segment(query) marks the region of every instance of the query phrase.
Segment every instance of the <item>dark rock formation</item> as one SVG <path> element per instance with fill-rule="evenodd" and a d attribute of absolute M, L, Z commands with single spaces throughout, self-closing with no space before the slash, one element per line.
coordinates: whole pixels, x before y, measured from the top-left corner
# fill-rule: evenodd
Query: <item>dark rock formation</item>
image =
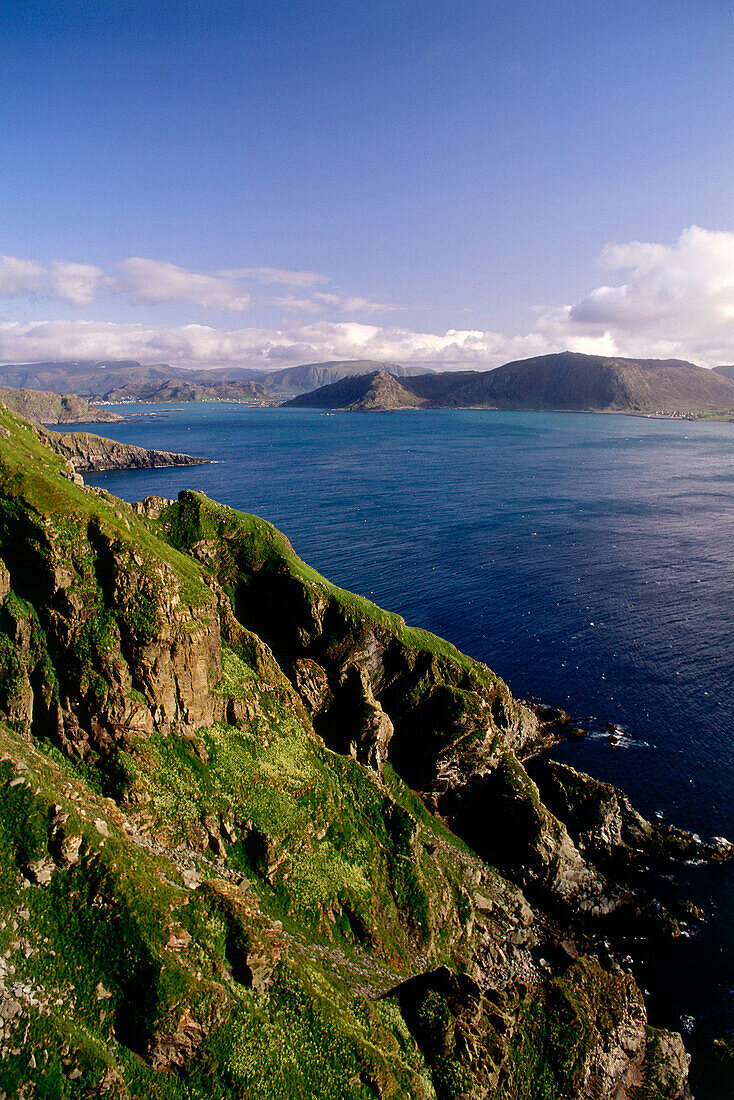
<path fill-rule="evenodd" d="M 205 464 L 211 460 L 186 455 L 148 449 L 108 439 L 85 432 L 68 433 L 48 433 L 47 438 L 54 450 L 68 460 L 76 473 L 95 472 L 116 469 L 150 468 L 154 467 Z"/>

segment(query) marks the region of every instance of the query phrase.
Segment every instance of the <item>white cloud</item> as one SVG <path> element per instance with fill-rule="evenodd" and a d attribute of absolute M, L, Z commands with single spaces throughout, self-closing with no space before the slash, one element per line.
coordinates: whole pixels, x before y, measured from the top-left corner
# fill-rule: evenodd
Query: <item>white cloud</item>
<path fill-rule="evenodd" d="M 51 295 L 77 306 L 86 306 L 97 298 L 102 288 L 110 283 L 101 269 L 88 264 L 55 262 L 51 265 L 47 278 L 47 285 Z"/>
<path fill-rule="evenodd" d="M 123 274 L 115 289 L 119 292 L 127 292 L 139 301 L 152 303 L 175 302 L 188 302 L 219 310 L 238 312 L 245 310 L 250 304 L 251 296 L 233 280 L 219 277 L 194 273 L 171 263 L 136 257 L 132 257 L 118 265 Z"/>
<path fill-rule="evenodd" d="M 41 265 L 32 261 L 11 256 L 3 255 L 0 259 L 0 295 L 14 297 L 34 292 L 40 284 L 45 272 Z"/>
<path fill-rule="evenodd" d="M 367 316 L 398 311 L 405 308 L 364 297 L 347 295 L 341 292 L 316 292 L 308 296 L 297 296 L 293 295 L 269 298 L 264 300 L 270 305 L 276 306 L 290 312 L 313 313 L 313 314 L 336 313 L 342 314 L 349 313 L 361 316 Z"/>
<path fill-rule="evenodd" d="M 132 358 L 147 362 L 167 361 L 181 365 L 234 365 L 272 367 L 308 361 L 348 358 L 368 358 L 440 366 L 472 366 L 480 369 L 496 365 L 509 358 L 538 354 L 549 349 L 545 341 L 534 335 L 509 339 L 498 334 L 451 330 L 444 334 L 421 333 L 352 322 L 345 323 L 321 321 L 299 327 L 277 330 L 250 328 L 227 330 L 200 325 L 160 326 L 80 321 L 46 321 L 34 323 L 0 322 L 0 362 L 26 362 L 45 359 Z"/>
<path fill-rule="evenodd" d="M 619 285 L 600 285 L 571 307 L 561 311 L 550 311 L 541 322 L 541 328 L 561 328 L 574 335 L 611 341 L 623 354 L 675 355 L 710 364 L 734 360 L 734 233 L 707 230 L 692 226 L 683 231 L 674 246 L 637 242 L 607 245 L 599 259 L 600 266 L 608 272 L 626 272 L 626 280 Z"/>
<path fill-rule="evenodd" d="M 243 268 L 218 271 L 217 275 L 225 278 L 250 280 L 262 285 L 280 285 L 296 289 L 306 289 L 329 281 L 327 277 L 314 272 L 286 270 L 268 267 Z"/>
<path fill-rule="evenodd" d="M 330 281 L 326 277 L 313 272 L 285 270 L 267 267 L 234 269 L 208 274 L 193 272 L 169 262 L 140 257 L 128 258 L 117 265 L 118 274 L 109 276 L 100 268 L 87 264 L 56 261 L 46 266 L 31 260 L 5 256 L 0 258 L 0 295 L 11 297 L 27 297 L 57 299 L 82 307 L 114 294 L 126 294 L 138 302 L 148 304 L 187 303 L 214 310 L 237 313 L 257 304 L 299 313 L 373 315 L 399 308 L 367 297 L 347 294 L 339 288 L 317 289 Z M 281 295 L 275 296 L 263 288 L 281 287 Z"/>

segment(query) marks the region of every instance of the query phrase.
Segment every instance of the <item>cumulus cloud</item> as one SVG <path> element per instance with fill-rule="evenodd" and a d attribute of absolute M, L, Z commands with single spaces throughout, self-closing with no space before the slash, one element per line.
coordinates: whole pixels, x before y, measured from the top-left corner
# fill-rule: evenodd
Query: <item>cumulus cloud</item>
<path fill-rule="evenodd" d="M 445 367 L 468 365 L 479 369 L 500 364 L 508 358 L 538 354 L 548 349 L 546 341 L 534 335 L 509 339 L 499 334 L 454 330 L 442 334 L 422 333 L 400 328 L 386 328 L 354 322 L 344 323 L 323 321 L 281 330 L 250 328 L 227 330 L 201 325 L 165 326 L 79 321 L 48 321 L 31 323 L 0 322 L 0 362 L 22 362 L 49 359 L 101 359 L 128 358 L 185 365 L 238 365 L 273 367 L 308 361 L 370 358 Z"/>
<path fill-rule="evenodd" d="M 102 288 L 110 282 L 101 269 L 88 264 L 56 262 L 46 266 L 32 260 L 0 255 L 0 296 L 13 297 L 28 296 L 60 299 L 78 306 L 88 305 L 97 298 Z"/>
<path fill-rule="evenodd" d="M 47 285 L 52 296 L 57 297 L 77 306 L 86 306 L 97 298 L 102 288 L 111 282 L 100 268 L 88 264 L 53 262 L 47 275 Z"/>
<path fill-rule="evenodd" d="M 564 310 L 548 313 L 541 320 L 541 327 L 566 329 L 572 335 L 609 341 L 626 354 L 659 354 L 683 356 L 709 364 L 734 360 L 734 233 L 708 230 L 693 225 L 683 231 L 673 246 L 640 242 L 607 245 L 599 259 L 600 268 L 608 272 L 623 272 L 627 276 L 620 284 L 598 286 L 578 302 Z"/>

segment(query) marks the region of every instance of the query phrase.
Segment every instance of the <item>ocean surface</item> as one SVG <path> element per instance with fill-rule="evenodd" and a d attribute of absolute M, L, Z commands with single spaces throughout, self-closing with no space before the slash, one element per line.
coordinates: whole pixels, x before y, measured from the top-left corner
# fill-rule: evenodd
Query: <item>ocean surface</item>
<path fill-rule="evenodd" d="M 619 416 L 493 412 L 459 410 L 354 414 L 217 405 L 160 406 L 159 415 L 91 429 L 119 440 L 212 458 L 210 466 L 110 473 L 87 478 L 129 501 L 151 494 L 173 497 L 183 488 L 199 489 L 225 504 L 266 517 L 287 534 L 298 553 L 331 580 L 445 637 L 498 672 L 517 696 L 562 706 L 591 731 L 586 739 L 558 747 L 555 756 L 622 787 L 642 812 L 686 827 L 703 836 L 734 834 L 734 423 L 698 423 Z M 734 868 L 691 870 L 689 886 L 714 915 L 695 943 L 681 943 L 670 960 L 671 986 L 654 976 L 652 1022 L 679 1027 L 684 1008 L 694 1030 L 731 1027 L 734 978 Z M 733 1096 L 732 1092 L 697 1090 L 697 1097 Z M 151 406 L 130 406 L 125 413 L 151 414 Z"/>

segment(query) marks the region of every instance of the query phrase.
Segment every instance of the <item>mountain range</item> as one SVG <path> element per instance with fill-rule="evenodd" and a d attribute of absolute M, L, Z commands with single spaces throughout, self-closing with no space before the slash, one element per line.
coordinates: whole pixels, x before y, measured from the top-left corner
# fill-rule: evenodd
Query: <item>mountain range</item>
<path fill-rule="evenodd" d="M 565 352 L 512 362 L 488 372 L 442 372 L 398 379 L 379 370 L 358 378 L 346 378 L 288 402 L 292 406 L 358 410 L 374 410 L 404 408 L 491 408 L 517 410 L 637 412 L 643 414 L 681 415 L 734 414 L 734 382 L 722 374 L 679 360 L 654 360 L 596 356 Z"/>
<path fill-rule="evenodd" d="M 219 380 L 203 382 L 195 382 L 177 378 L 158 381 L 130 383 L 113 389 L 103 395 L 98 399 L 114 403 L 144 402 L 161 403 L 178 403 L 223 401 L 259 404 L 273 403 L 275 399 L 259 382 L 240 380 Z"/>
<path fill-rule="evenodd" d="M 240 367 L 204 369 L 187 369 L 166 364 L 145 365 L 133 360 L 75 360 L 71 361 L 50 361 L 18 365 L 10 364 L 0 365 L 0 384 L 9 388 L 38 389 L 120 401 L 146 400 L 171 401 L 206 400 L 257 400 L 257 397 L 221 396 L 234 393 L 225 384 L 237 382 L 263 386 L 264 396 L 282 396 L 299 394 L 345 377 L 382 369 L 400 377 L 426 372 L 424 367 L 403 367 L 398 364 L 368 360 L 335 361 L 305 364 L 271 371 Z M 203 386 L 208 388 L 213 396 L 165 396 L 176 381 L 186 387 Z M 140 396 L 143 391 L 154 395 L 156 386 L 165 387 L 160 391 L 164 396 Z"/>

